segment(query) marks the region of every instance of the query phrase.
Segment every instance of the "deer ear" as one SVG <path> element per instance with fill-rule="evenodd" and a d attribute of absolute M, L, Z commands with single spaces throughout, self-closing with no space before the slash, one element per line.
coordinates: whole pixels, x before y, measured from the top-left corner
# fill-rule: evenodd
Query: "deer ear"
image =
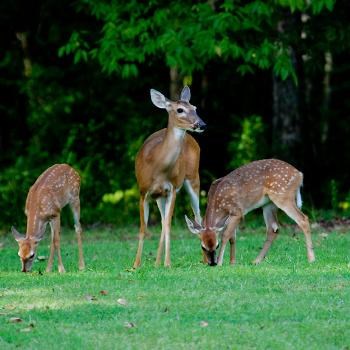
<path fill-rule="evenodd" d="M 16 241 L 18 242 L 26 238 L 25 237 L 25 236 L 20 234 L 12 225 L 11 230 L 11 231 Z"/>
<path fill-rule="evenodd" d="M 231 216 L 228 216 L 226 217 L 217 224 L 217 226 L 213 229 L 217 232 L 220 232 L 225 229 L 228 224 L 230 217 Z"/>
<path fill-rule="evenodd" d="M 156 90 L 152 89 L 150 91 L 151 99 L 154 105 L 158 107 L 163 109 L 167 108 L 168 103 L 168 99 L 162 94 Z"/>
<path fill-rule="evenodd" d="M 181 93 L 180 100 L 182 101 L 189 102 L 191 97 L 191 95 L 190 88 L 186 85 L 183 89 Z"/>
<path fill-rule="evenodd" d="M 189 230 L 193 233 L 195 234 L 199 234 L 201 232 L 202 228 L 200 224 L 198 224 L 194 219 L 193 221 L 190 219 L 185 215 L 185 219 Z"/>

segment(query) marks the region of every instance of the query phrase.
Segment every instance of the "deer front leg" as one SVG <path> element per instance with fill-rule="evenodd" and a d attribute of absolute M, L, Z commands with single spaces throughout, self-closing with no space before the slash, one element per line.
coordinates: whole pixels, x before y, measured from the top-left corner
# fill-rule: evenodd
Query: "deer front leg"
<path fill-rule="evenodd" d="M 60 248 L 60 216 L 58 216 L 51 220 L 50 224 L 52 223 L 53 228 L 54 232 L 54 242 L 55 250 L 57 251 L 58 265 L 58 269 L 59 273 L 64 273 L 65 271 L 65 269 L 63 265 L 62 260 Z"/>
<path fill-rule="evenodd" d="M 235 239 L 233 238 L 235 234 L 236 229 L 239 223 L 240 219 L 239 217 L 235 217 L 231 216 L 229 220 L 228 224 L 222 235 L 221 245 L 220 248 L 218 258 L 218 263 L 217 261 L 218 266 L 222 266 L 224 253 L 227 242 L 230 240 L 231 247 L 230 254 L 230 263 L 233 264 L 232 261 L 234 261 L 235 257 L 235 243 Z M 233 244 L 232 240 L 234 240 Z"/>
<path fill-rule="evenodd" d="M 161 215 L 161 226 L 162 226 L 160 239 L 159 242 L 157 253 L 155 265 L 158 266 L 160 265 L 161 260 L 163 252 L 164 239 L 165 235 L 165 221 L 164 223 L 165 217 L 165 203 L 166 199 L 163 197 L 159 197 L 161 198 L 157 198 L 156 202 Z"/>
<path fill-rule="evenodd" d="M 46 272 L 51 272 L 52 270 L 53 263 L 55 250 L 54 241 L 54 229 L 52 224 L 50 221 L 51 235 L 50 253 L 46 270 Z"/>
<path fill-rule="evenodd" d="M 233 235 L 229 240 L 230 244 L 230 265 L 234 265 L 235 264 L 236 256 L 236 230 Z"/>
<path fill-rule="evenodd" d="M 167 198 L 165 212 L 165 222 L 166 226 L 165 235 L 165 253 L 164 266 L 169 267 L 171 266 L 170 255 L 170 235 L 172 219 L 173 214 L 174 210 L 175 201 L 176 197 L 176 193 L 175 189 L 173 189 L 169 197 Z"/>

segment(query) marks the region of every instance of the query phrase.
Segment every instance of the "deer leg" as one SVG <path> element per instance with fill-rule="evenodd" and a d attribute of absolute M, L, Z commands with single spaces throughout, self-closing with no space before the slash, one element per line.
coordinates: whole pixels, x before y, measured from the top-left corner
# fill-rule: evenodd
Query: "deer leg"
<path fill-rule="evenodd" d="M 173 214 L 174 210 L 175 201 L 176 197 L 176 192 L 174 188 L 170 193 L 170 195 L 167 199 L 165 209 L 165 253 L 164 266 L 169 267 L 171 266 L 170 253 L 170 235 L 172 219 Z"/>
<path fill-rule="evenodd" d="M 222 235 L 221 244 L 218 257 L 218 261 L 217 262 L 218 266 L 222 266 L 224 253 L 227 242 L 228 242 L 230 239 L 231 249 L 234 249 L 235 243 L 232 247 L 232 241 L 235 234 L 236 229 L 239 223 L 240 219 L 239 217 L 230 217 L 230 218 L 229 222 Z M 230 256 L 230 262 L 232 261 L 232 257 L 236 255 L 232 252 Z"/>
<path fill-rule="evenodd" d="M 273 204 L 269 204 L 263 207 L 263 213 L 264 219 L 266 226 L 266 239 L 264 243 L 263 247 L 261 251 L 257 257 L 253 262 L 255 264 L 259 264 L 265 257 L 267 253 L 270 248 L 272 243 L 275 239 L 277 237 L 278 231 L 279 225 L 278 227 L 277 212 L 277 207 Z"/>
<path fill-rule="evenodd" d="M 202 249 L 202 255 L 203 261 L 202 259 L 203 263 L 204 264 L 208 264 L 208 259 L 206 254 Z"/>
<path fill-rule="evenodd" d="M 134 268 L 138 268 L 141 264 L 141 259 L 143 248 L 144 238 L 147 227 L 148 218 L 149 212 L 149 205 L 147 195 L 146 196 L 141 194 L 139 205 L 140 211 L 140 224 L 139 237 L 138 248 L 137 252 L 133 266 Z"/>
<path fill-rule="evenodd" d="M 199 187 L 200 185 L 199 176 L 195 178 L 197 179 L 192 180 L 188 180 L 188 179 L 184 181 L 184 187 L 190 198 L 191 207 L 195 217 L 196 222 L 201 225 L 202 220 L 200 212 L 199 199 Z"/>
<path fill-rule="evenodd" d="M 157 253 L 155 266 L 159 266 L 160 264 L 163 252 L 164 241 L 165 233 L 165 205 L 166 199 L 163 197 L 159 197 L 161 198 L 157 198 L 156 202 L 161 215 L 161 226 L 162 226 L 160 238 Z"/>
<path fill-rule="evenodd" d="M 46 272 L 51 272 L 52 270 L 53 263 L 55 250 L 54 241 L 54 229 L 52 224 L 50 221 L 51 235 L 50 253 L 46 270 Z"/>
<path fill-rule="evenodd" d="M 292 219 L 294 220 L 304 233 L 306 245 L 307 253 L 307 258 L 310 263 L 315 261 L 315 257 L 313 247 L 311 235 L 311 231 L 308 217 L 297 208 L 294 197 L 290 198 L 285 198 L 282 200 L 279 198 L 272 199 L 270 195 L 270 199 L 282 210 Z"/>
<path fill-rule="evenodd" d="M 60 217 L 58 214 L 58 216 L 54 218 L 50 221 L 50 225 L 52 225 L 52 228 L 54 232 L 54 245 L 56 252 L 57 250 L 58 266 L 58 270 L 60 273 L 64 273 L 65 271 L 65 269 L 63 265 L 62 260 L 60 248 Z"/>
<path fill-rule="evenodd" d="M 79 260 L 79 270 L 84 270 L 85 266 L 84 258 L 83 258 L 82 237 L 82 228 L 80 222 L 80 201 L 79 197 L 76 197 L 70 204 L 71 209 L 73 214 L 75 230 L 77 237 L 78 248 Z"/>
<path fill-rule="evenodd" d="M 233 235 L 229 240 L 230 244 L 230 264 L 233 265 L 235 264 L 236 256 L 236 230 Z"/>

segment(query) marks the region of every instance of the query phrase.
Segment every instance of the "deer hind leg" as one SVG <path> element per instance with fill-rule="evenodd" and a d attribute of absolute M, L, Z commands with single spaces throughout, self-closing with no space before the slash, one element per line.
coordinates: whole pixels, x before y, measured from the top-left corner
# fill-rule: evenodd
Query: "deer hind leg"
<path fill-rule="evenodd" d="M 145 195 L 141 195 L 139 204 L 140 210 L 140 224 L 139 237 L 138 248 L 137 252 L 133 266 L 134 268 L 138 268 L 141 264 L 141 260 L 143 248 L 145 234 L 147 230 L 148 219 L 149 215 L 149 202 L 147 194 Z"/>
<path fill-rule="evenodd" d="M 199 176 L 198 176 L 193 180 L 186 179 L 184 182 L 184 187 L 190 198 L 191 207 L 195 217 L 196 222 L 200 224 L 202 220 L 200 212 L 199 197 L 199 193 L 200 183 Z"/>
<path fill-rule="evenodd" d="M 295 202 L 295 196 L 287 198 L 281 198 L 276 197 L 272 199 L 270 195 L 270 199 L 282 210 L 292 219 L 294 220 L 304 233 L 306 245 L 307 253 L 307 258 L 310 263 L 315 261 L 315 257 L 313 247 L 311 235 L 311 231 L 308 217 L 303 213 L 298 208 Z"/>
<path fill-rule="evenodd" d="M 227 242 L 230 240 L 230 263 L 234 265 L 235 257 L 235 233 L 237 228 L 240 221 L 240 217 L 234 217 L 232 216 L 229 221 L 229 222 L 222 235 L 221 244 L 218 257 L 218 261 L 217 262 L 218 266 L 222 266 L 223 262 L 224 253 Z"/>
<path fill-rule="evenodd" d="M 278 233 L 278 229 L 279 227 L 277 217 L 277 211 L 278 209 L 275 204 L 271 203 L 263 207 L 263 213 L 264 219 L 266 226 L 266 239 L 264 243 L 263 247 L 261 251 L 257 257 L 253 262 L 255 264 L 259 264 L 265 257 L 273 242 L 276 238 Z"/>
<path fill-rule="evenodd" d="M 70 204 L 71 209 L 73 214 L 75 230 L 77 237 L 78 248 L 79 258 L 79 270 L 84 270 L 85 266 L 84 258 L 83 258 L 82 237 L 82 228 L 80 222 L 80 201 L 79 197 L 76 197 Z"/>
<path fill-rule="evenodd" d="M 53 232 L 53 238 L 54 248 L 57 252 L 58 264 L 58 270 L 60 273 L 64 273 L 65 269 L 63 265 L 62 260 L 60 248 L 60 216 L 58 215 L 57 217 L 53 218 L 50 222 L 51 229 Z"/>

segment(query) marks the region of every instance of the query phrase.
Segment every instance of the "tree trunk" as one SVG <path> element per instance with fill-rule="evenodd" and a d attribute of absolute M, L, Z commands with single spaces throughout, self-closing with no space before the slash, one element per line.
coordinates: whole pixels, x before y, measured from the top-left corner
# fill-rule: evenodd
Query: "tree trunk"
<path fill-rule="evenodd" d="M 300 164 L 299 157 L 302 151 L 301 146 L 300 105 L 298 88 L 292 78 L 290 77 L 284 80 L 274 74 L 273 79 L 273 113 L 272 126 L 273 146 L 272 144 L 273 153 L 278 157 L 297 165 Z M 295 72 L 298 72 L 296 54 L 293 48 L 290 47 L 290 56 L 294 66 Z M 292 19 L 288 19 L 278 24 L 278 31 L 283 32 L 286 25 L 290 26 Z"/>
<path fill-rule="evenodd" d="M 177 100 L 179 99 L 179 95 L 181 91 L 182 85 L 182 80 L 177 67 L 173 67 L 171 68 L 170 69 L 170 99 L 173 100 Z"/>
<path fill-rule="evenodd" d="M 299 102 L 297 87 L 292 79 L 289 78 L 283 82 L 279 77 L 275 76 L 273 78 L 273 150 L 276 155 L 287 160 L 295 160 L 297 155 L 297 148 L 301 141 L 300 132 L 300 125 Z"/>
<path fill-rule="evenodd" d="M 28 46 L 27 33 L 25 32 L 17 32 L 16 35 L 17 39 L 20 41 L 23 52 L 23 57 L 24 73 L 25 77 L 29 78 L 31 76 L 32 70 L 32 64 L 29 53 Z"/>

